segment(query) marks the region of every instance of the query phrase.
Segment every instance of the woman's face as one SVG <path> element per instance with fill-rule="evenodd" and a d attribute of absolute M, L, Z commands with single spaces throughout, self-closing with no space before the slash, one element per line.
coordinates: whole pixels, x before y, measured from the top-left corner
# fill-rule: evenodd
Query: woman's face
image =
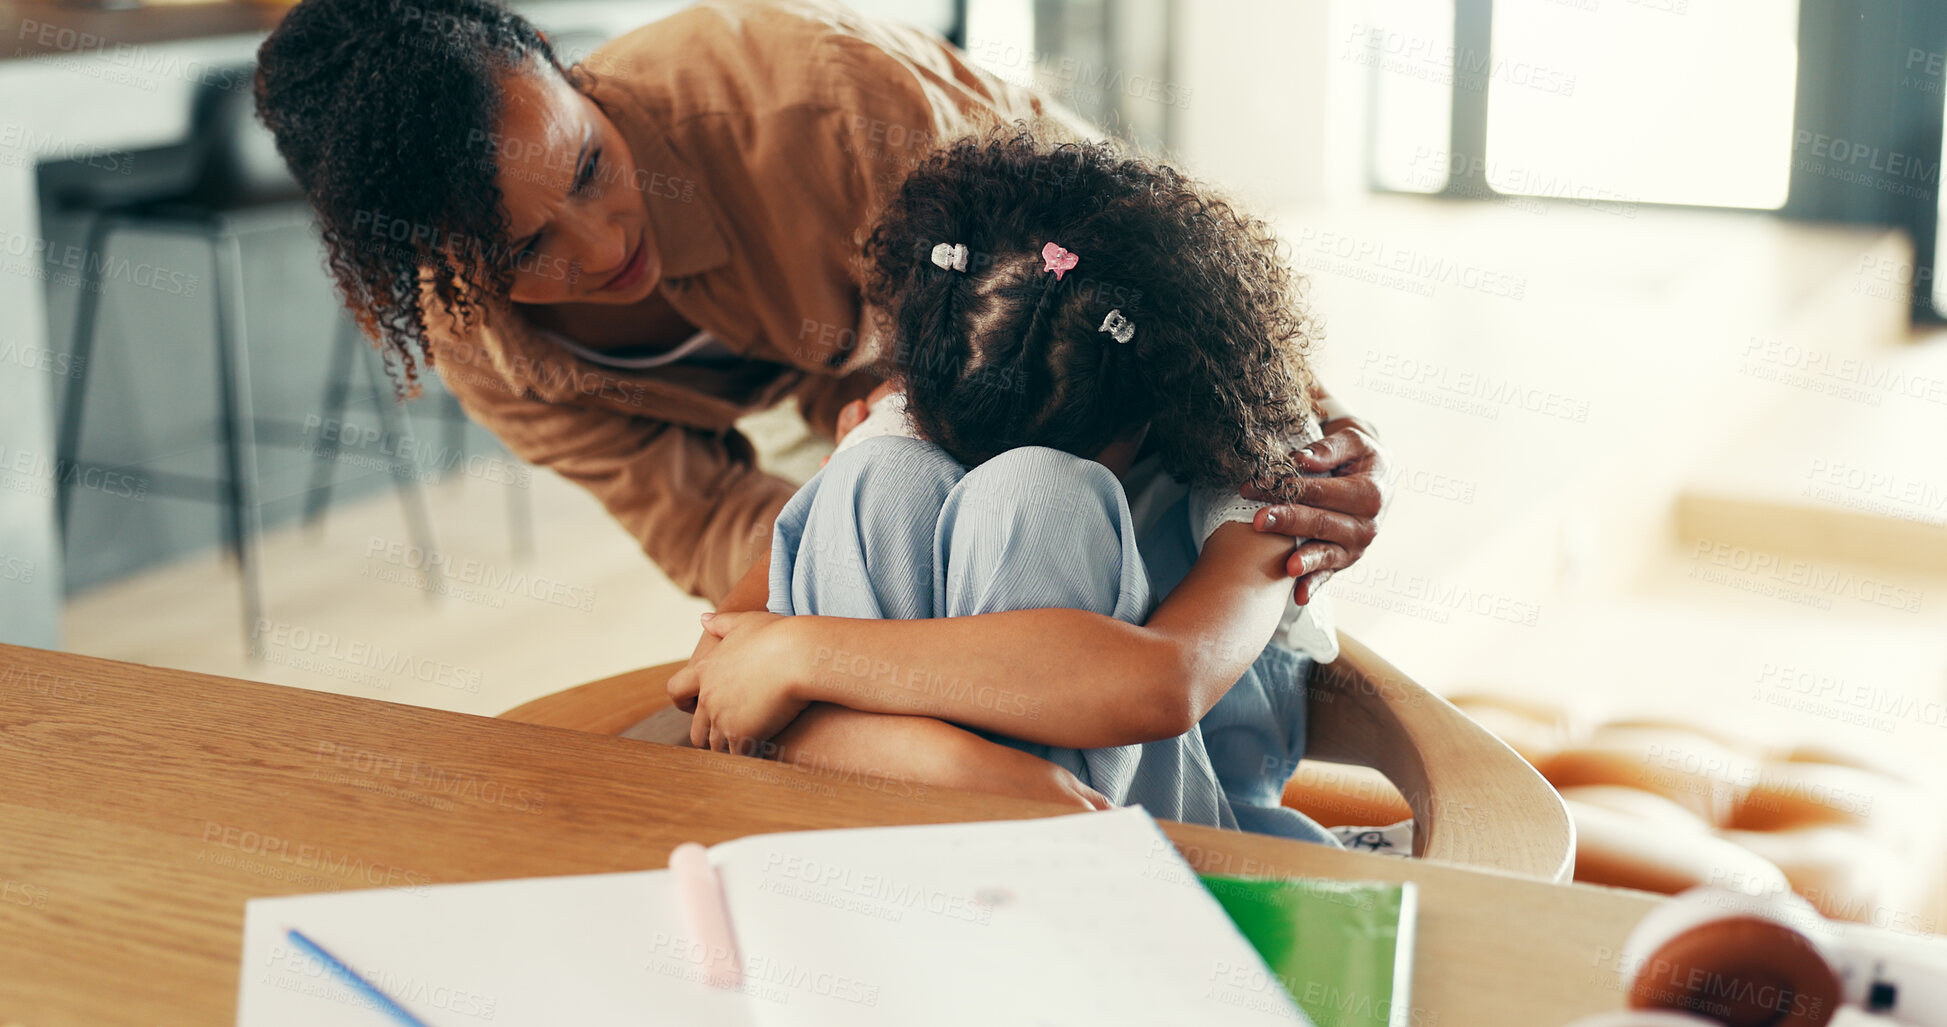
<path fill-rule="evenodd" d="M 662 264 L 629 148 L 608 116 L 551 68 L 532 62 L 502 77 L 502 109 L 493 143 L 497 168 L 496 183 L 502 195 L 515 257 L 511 300 L 525 304 L 589 303 L 628 304 L 645 299 L 660 281 Z"/>

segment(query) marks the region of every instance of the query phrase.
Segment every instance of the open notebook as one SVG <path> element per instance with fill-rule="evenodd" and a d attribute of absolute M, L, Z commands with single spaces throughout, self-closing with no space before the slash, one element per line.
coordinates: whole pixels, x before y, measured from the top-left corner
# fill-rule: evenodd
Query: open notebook
<path fill-rule="evenodd" d="M 685 923 L 669 871 L 559 877 L 260 899 L 247 904 L 238 1023 L 242 1027 L 381 1026 L 394 1022 L 286 940 L 290 927 L 302 931 L 433 1027 L 686 1024 L 763 1025 L 1308 1023 L 1259 956 L 1146 813 L 1128 809 L 1034 820 L 759 835 L 714 846 L 708 856 L 719 875 L 745 972 L 738 991 L 712 989 L 701 983 L 704 956 Z"/>

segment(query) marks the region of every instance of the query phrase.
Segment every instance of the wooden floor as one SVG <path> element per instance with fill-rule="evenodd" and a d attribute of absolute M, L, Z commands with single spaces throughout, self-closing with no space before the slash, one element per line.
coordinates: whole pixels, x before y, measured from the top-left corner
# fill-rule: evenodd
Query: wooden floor
<path fill-rule="evenodd" d="M 426 489 L 442 561 L 427 592 L 423 572 L 431 562 L 409 543 L 401 503 L 387 491 L 332 510 L 317 533 L 297 527 L 268 533 L 263 546 L 268 612 L 246 630 L 233 563 L 213 552 L 91 591 L 67 604 L 65 649 L 80 653 L 491 716 L 538 696 L 612 674 L 688 656 L 700 630 L 697 617 L 708 605 L 677 590 L 590 495 L 548 471 L 538 471 L 527 490 L 463 475 Z M 801 479 L 810 475 L 824 447 L 806 436 L 801 420 L 782 410 L 743 422 L 775 471 Z M 534 527 L 532 553 L 516 552 L 509 517 L 514 501 L 529 506 Z"/>

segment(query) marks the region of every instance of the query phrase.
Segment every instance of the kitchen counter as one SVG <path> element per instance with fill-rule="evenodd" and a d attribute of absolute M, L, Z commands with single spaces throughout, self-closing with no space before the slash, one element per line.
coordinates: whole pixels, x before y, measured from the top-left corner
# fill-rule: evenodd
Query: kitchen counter
<path fill-rule="evenodd" d="M 285 7 L 229 2 L 147 6 L 128 9 L 87 8 L 54 3 L 0 0 L 0 61 L 89 52 L 113 53 L 129 47 L 239 35 L 267 34 L 283 17 Z"/>

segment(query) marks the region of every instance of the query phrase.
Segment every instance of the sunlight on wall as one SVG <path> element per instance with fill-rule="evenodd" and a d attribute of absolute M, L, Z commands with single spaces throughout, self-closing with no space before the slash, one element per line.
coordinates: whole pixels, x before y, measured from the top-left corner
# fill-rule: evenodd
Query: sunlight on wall
<path fill-rule="evenodd" d="M 1796 68 L 1797 3 L 1793 0 L 1495 0 L 1489 80 L 1487 179 L 1496 190 L 1516 194 L 1769 209 L 1784 204 L 1790 171 Z"/>

